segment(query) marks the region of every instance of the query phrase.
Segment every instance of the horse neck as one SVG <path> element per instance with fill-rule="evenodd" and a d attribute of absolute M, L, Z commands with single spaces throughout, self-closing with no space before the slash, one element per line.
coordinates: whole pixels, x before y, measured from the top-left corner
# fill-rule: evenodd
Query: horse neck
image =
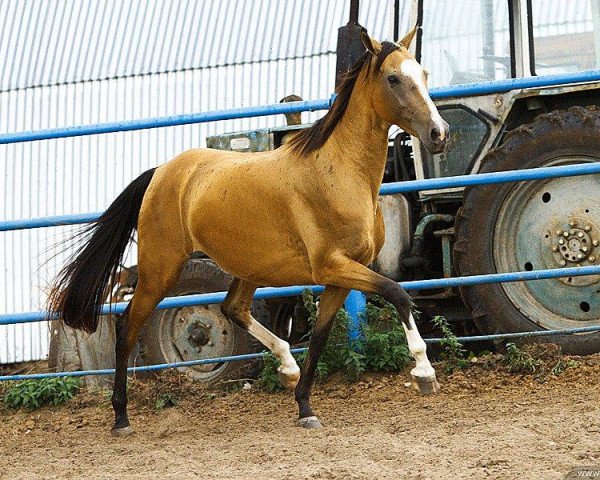
<path fill-rule="evenodd" d="M 335 161 L 344 165 L 344 169 L 350 174 L 358 174 L 359 181 L 363 181 L 367 183 L 375 202 L 381 185 L 387 157 L 388 133 L 390 125 L 383 121 L 376 115 L 368 88 L 361 75 L 358 79 L 352 92 L 346 112 L 335 129 L 325 147 Z"/>

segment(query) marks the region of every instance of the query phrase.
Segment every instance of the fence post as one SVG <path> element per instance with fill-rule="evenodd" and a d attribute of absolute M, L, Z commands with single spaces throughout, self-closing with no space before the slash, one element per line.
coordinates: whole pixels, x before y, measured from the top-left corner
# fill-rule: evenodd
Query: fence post
<path fill-rule="evenodd" d="M 361 291 L 351 290 L 345 302 L 345 308 L 349 318 L 348 323 L 348 340 L 351 345 L 354 344 L 362 339 L 362 325 L 365 320 L 364 316 L 366 313 L 366 297 Z"/>

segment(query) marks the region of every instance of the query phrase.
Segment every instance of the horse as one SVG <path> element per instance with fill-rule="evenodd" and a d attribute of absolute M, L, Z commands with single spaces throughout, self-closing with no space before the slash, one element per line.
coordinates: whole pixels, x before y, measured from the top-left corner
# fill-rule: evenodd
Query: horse
<path fill-rule="evenodd" d="M 377 42 L 363 29 L 360 36 L 366 51 L 343 77 L 330 110 L 320 119 L 276 150 L 253 153 L 194 148 L 134 179 L 98 219 L 86 227 L 82 246 L 56 278 L 56 295 L 49 303 L 49 312 L 69 326 L 89 332 L 96 331 L 106 288 L 120 264 L 129 241 L 137 228 L 138 254 L 138 282 L 132 299 L 123 315 L 116 320 L 116 363 L 112 401 L 115 418 L 112 434 L 127 435 L 132 431 L 127 413 L 127 363 L 142 326 L 176 281 L 191 252 L 201 251 L 234 277 L 220 311 L 266 346 L 280 361 L 278 373 L 282 385 L 294 390 L 299 412 L 297 426 L 314 429 L 323 426 L 309 404 L 318 359 L 327 340 L 335 315 L 352 289 L 380 295 L 398 310 L 416 366 L 411 371 L 413 386 L 425 395 L 440 389 L 410 309 L 411 299 L 398 283 L 367 268 L 385 242 L 383 218 L 377 200 L 386 162 L 389 128 L 394 124 L 421 140 L 429 152 L 438 153 L 444 150 L 448 135 L 448 124 L 442 119 L 427 92 L 427 73 L 408 50 L 417 26 L 398 42 Z M 325 285 L 302 372 L 290 352 L 290 345 L 269 331 L 252 317 L 250 308 L 254 291 L 260 286 L 286 286 L 300 284 Z"/>

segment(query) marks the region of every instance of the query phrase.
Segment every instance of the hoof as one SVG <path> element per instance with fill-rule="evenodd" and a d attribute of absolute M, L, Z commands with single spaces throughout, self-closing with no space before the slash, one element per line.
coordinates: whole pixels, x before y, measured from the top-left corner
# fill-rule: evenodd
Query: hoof
<path fill-rule="evenodd" d="M 311 416 L 307 417 L 298 419 L 296 423 L 297 425 L 298 426 L 303 428 L 310 429 L 322 428 L 322 425 L 316 416 Z"/>
<path fill-rule="evenodd" d="M 295 388 L 299 381 L 300 375 L 300 370 L 297 366 L 295 369 L 289 369 L 285 370 L 280 366 L 278 369 L 278 376 L 279 380 L 284 387 L 291 390 L 295 389 Z"/>
<path fill-rule="evenodd" d="M 114 426 L 111 430 L 111 435 L 115 437 L 123 437 L 131 435 L 133 433 L 133 429 L 129 426 L 125 426 L 127 427 L 115 428 Z"/>
<path fill-rule="evenodd" d="M 440 386 L 436 379 L 435 374 L 434 376 L 424 377 L 414 376 L 413 374 L 412 379 L 412 386 L 422 394 L 426 395 L 435 394 L 440 391 Z"/>

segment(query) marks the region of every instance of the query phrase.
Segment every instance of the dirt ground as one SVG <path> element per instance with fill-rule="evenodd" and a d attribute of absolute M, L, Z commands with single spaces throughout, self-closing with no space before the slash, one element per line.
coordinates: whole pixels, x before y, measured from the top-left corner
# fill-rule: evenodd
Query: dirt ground
<path fill-rule="evenodd" d="M 81 393 L 68 406 L 47 408 L 32 413 L 0 410 L 0 478 L 13 480 L 34 478 L 159 479 L 370 479 L 561 479 L 576 466 L 600 466 L 600 355 L 578 360 L 579 366 L 541 380 L 534 376 L 509 374 L 506 370 L 475 365 L 464 372 L 439 376 L 442 393 L 425 398 L 407 386 L 408 371 L 397 375 L 373 375 L 351 385 L 339 380 L 316 386 L 312 402 L 326 428 L 308 431 L 295 427 L 296 406 L 290 393 L 271 394 L 251 389 L 231 393 L 209 392 L 171 373 L 154 382 L 133 382 L 129 411 L 135 433 L 128 438 L 113 438 L 108 434 L 113 415 L 106 393 Z M 159 411 L 154 408 L 156 396 L 168 391 L 180 398 L 177 406 Z"/>

